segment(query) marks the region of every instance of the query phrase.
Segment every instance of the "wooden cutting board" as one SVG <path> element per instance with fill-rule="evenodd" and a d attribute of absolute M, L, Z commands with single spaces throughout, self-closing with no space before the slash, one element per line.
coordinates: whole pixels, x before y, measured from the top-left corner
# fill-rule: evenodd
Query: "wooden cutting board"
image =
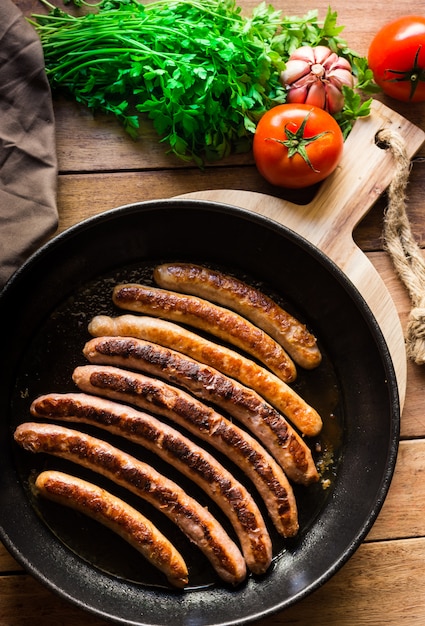
<path fill-rule="evenodd" d="M 391 152 L 377 146 L 375 138 L 378 131 L 385 128 L 394 130 L 404 139 L 409 159 L 413 156 L 425 140 L 425 132 L 380 102 L 374 100 L 370 117 L 357 121 L 346 142 L 343 157 L 339 167 L 321 186 L 317 194 L 309 204 L 300 206 L 273 196 L 241 190 L 210 190 L 178 196 L 219 202 L 244 208 L 272 219 L 292 229 L 315 245 L 329 257 L 344 271 L 366 300 L 383 332 L 394 364 L 398 383 L 401 408 L 404 404 L 406 383 L 406 355 L 404 337 L 398 314 L 393 301 L 382 279 L 368 258 L 354 242 L 352 235 L 354 229 L 391 182 L 395 172 L 395 163 Z"/>

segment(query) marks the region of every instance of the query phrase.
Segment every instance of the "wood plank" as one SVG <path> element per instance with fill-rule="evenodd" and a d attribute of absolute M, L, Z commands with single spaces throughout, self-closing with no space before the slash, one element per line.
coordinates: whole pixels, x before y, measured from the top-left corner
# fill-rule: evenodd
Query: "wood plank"
<path fill-rule="evenodd" d="M 57 131 L 57 149 L 60 172 L 96 171 L 137 170 L 165 168 L 186 168 L 185 163 L 173 155 L 167 153 L 168 146 L 160 142 L 157 134 L 148 120 L 141 120 L 140 137 L 136 142 L 130 138 L 112 116 L 100 114 L 94 114 L 77 103 L 64 101 L 62 97 L 55 97 L 54 103 Z M 220 161 L 216 166 L 221 167 L 227 165 L 233 166 L 253 164 L 252 152 L 234 155 Z M 382 97 L 375 97 L 396 110 L 405 113 L 404 108 Z M 419 126 L 424 124 L 424 118 L 417 120 L 418 116 L 406 115 L 407 119 Z M 418 152 L 419 157 L 425 155 L 425 149 L 423 146 Z"/>
<path fill-rule="evenodd" d="M 423 564 L 425 556 L 425 539 L 406 540 L 386 542 L 385 547 L 380 543 L 363 544 L 349 562 L 322 588 L 298 604 L 270 619 L 259 621 L 257 626 L 287 626 L 291 625 L 306 626 L 408 626 L 423 626 L 423 609 L 425 594 L 425 578 L 423 574 Z M 379 589 L 379 602 L 375 601 Z"/>
<path fill-rule="evenodd" d="M 425 437 L 425 417 L 423 409 L 423 391 L 425 388 L 425 368 L 421 366 L 408 361 L 407 366 L 407 381 L 408 389 L 401 419 L 401 438 L 420 437 Z M 386 253 L 381 252 L 367 254 L 369 258 L 379 273 L 391 294 L 400 317 L 403 329 L 405 329 L 409 313 L 411 309 L 411 303 L 407 292 L 400 280 L 394 272 L 392 261 Z M 423 254 L 425 259 L 425 251 Z"/>
<path fill-rule="evenodd" d="M 252 168 L 220 169 L 218 173 L 215 168 L 208 168 L 203 171 L 198 169 L 168 170 L 160 172 L 143 172 L 121 173 L 61 175 L 58 181 L 58 207 L 60 220 L 59 231 L 63 230 L 85 218 L 119 206 L 131 203 L 157 199 L 166 198 L 201 189 L 221 188 L 222 183 L 237 189 L 239 184 L 250 190 L 260 189 L 267 193 L 268 186 L 260 177 L 256 169 Z"/>
<path fill-rule="evenodd" d="M 392 541 L 364 543 L 343 568 L 321 588 L 297 604 L 281 613 L 257 622 L 261 626 L 346 626 L 423 626 L 423 603 L 425 596 L 425 578 L 423 574 L 423 564 L 425 560 L 425 538 Z M 46 589 L 28 575 L 0 576 L 0 624 L 7 626 L 76 626 L 107 626 L 108 622 L 95 618 L 72 606 Z M 376 602 L 378 589 L 380 602 Z"/>
<path fill-rule="evenodd" d="M 10 554 L 5 547 L 1 541 L 0 543 L 0 576 L 4 573 L 8 573 L 17 572 L 23 569 Z"/>
<path fill-rule="evenodd" d="M 163 168 L 182 169 L 187 167 L 187 163 L 169 152 L 169 144 L 162 143 L 150 120 L 141 118 L 140 122 L 139 139 L 132 140 L 113 116 L 92 112 L 80 104 L 64 100 L 62 96 L 55 96 L 53 101 L 55 113 L 57 133 L 57 146 L 59 169 L 63 172 L 123 170 L 149 170 Z M 251 151 L 219 160 L 218 166 L 252 164 L 254 160 Z"/>
<path fill-rule="evenodd" d="M 425 440 L 401 441 L 396 466 L 392 482 L 386 499 L 378 517 L 367 537 L 367 541 L 376 540 L 416 537 L 425 537 L 425 486 Z M 412 493 L 415 494 L 414 506 L 412 506 Z"/>
<path fill-rule="evenodd" d="M 182 170 L 150 171 L 82 174 L 62 174 L 58 180 L 58 206 L 60 214 L 60 231 L 86 217 L 124 204 L 154 199 L 159 199 L 192 192 L 213 189 L 241 189 L 259 192 L 302 204 L 311 198 L 314 192 L 300 194 L 294 191 L 286 190 L 278 191 L 261 178 L 255 166 L 233 166 L 232 168 L 208 167 L 203 170 L 192 168 Z M 386 206 L 386 198 L 384 194 L 354 230 L 354 238 L 357 244 L 363 251 L 370 252 L 382 249 L 382 226 L 383 216 Z M 422 217 L 424 209 L 420 183 L 425 175 L 425 162 L 415 162 L 410 177 L 408 200 L 408 214 L 413 234 L 421 247 L 425 244 L 425 222 Z"/>
<path fill-rule="evenodd" d="M 68 626 L 107 626 L 109 622 L 92 616 L 85 611 L 72 605 L 49 590 L 29 575 L 17 575 L 13 576 L 0 576 L 0 625 L 5 626 Z"/>
<path fill-rule="evenodd" d="M 55 94 L 53 101 L 56 121 L 57 137 L 57 148 L 59 168 L 62 173 L 67 173 L 83 171 L 96 172 L 135 170 L 155 170 L 161 168 L 186 168 L 187 164 L 173 155 L 167 153 L 168 145 L 160 143 L 159 138 L 150 121 L 141 120 L 140 137 L 135 141 L 129 137 L 113 116 L 92 112 L 81 105 Z M 376 96 L 375 99 L 383 102 L 420 127 L 425 121 L 425 115 L 419 119 L 403 106 L 382 96 Z M 218 167 L 254 164 L 252 152 L 227 157 L 214 165 Z M 423 146 L 418 152 L 419 157 L 425 155 L 425 149 Z"/>

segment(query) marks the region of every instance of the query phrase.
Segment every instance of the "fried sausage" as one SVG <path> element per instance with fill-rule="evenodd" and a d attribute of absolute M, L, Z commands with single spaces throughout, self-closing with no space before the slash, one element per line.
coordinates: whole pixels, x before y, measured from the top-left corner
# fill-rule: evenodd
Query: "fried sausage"
<path fill-rule="evenodd" d="M 151 467 L 106 442 L 81 432 L 53 424 L 24 423 L 18 426 L 14 433 L 15 441 L 26 450 L 33 452 L 43 452 L 64 458 L 103 475 L 117 484 L 126 488 L 147 501 L 172 520 L 192 542 L 200 548 L 223 580 L 233 585 L 239 584 L 246 576 L 246 563 L 238 548 L 215 518 L 194 499 L 187 495 L 183 489 Z"/>
<path fill-rule="evenodd" d="M 174 350 L 143 340 L 131 337 L 98 337 L 87 342 L 83 350 L 84 355 L 91 363 L 108 364 L 139 370 L 165 379 L 186 389 L 201 399 L 213 403 L 240 421 L 261 441 L 282 467 L 290 479 L 297 483 L 306 484 L 317 481 L 319 476 L 310 449 L 284 417 L 253 390 L 230 378 L 213 368 Z"/>
<path fill-rule="evenodd" d="M 76 477 L 57 471 L 49 470 L 41 473 L 36 479 L 34 486 L 34 492 L 42 497 L 74 509 L 92 518 L 109 528 L 121 537 L 137 550 L 154 566 L 165 574 L 170 584 L 181 589 L 188 583 L 188 569 L 182 556 L 166 537 L 144 516 L 138 511 L 119 498 L 96 485 Z"/>
<path fill-rule="evenodd" d="M 237 352 L 188 330 L 180 325 L 164 320 L 147 316 L 126 314 L 114 318 L 103 315 L 97 315 L 89 323 L 88 330 L 92 336 L 131 336 L 153 342 L 176 350 L 187 355 L 200 362 L 210 365 L 230 377 L 253 389 L 289 419 L 305 436 L 317 436 L 322 428 L 322 420 L 318 412 L 311 406 L 293 389 L 270 371 L 248 358 Z"/>
<path fill-rule="evenodd" d="M 298 513 L 292 488 L 282 469 L 273 458 L 254 438 L 208 406 L 184 391 L 157 379 L 140 374 L 109 366 L 88 365 L 77 367 L 74 371 L 73 380 L 82 391 L 102 395 L 115 400 L 132 404 L 169 418 L 210 444 L 224 454 L 242 469 L 250 478 L 263 498 L 270 516 L 277 530 L 285 537 L 294 536 L 298 530 Z"/>
<path fill-rule="evenodd" d="M 295 380 L 297 372 L 293 362 L 281 346 L 271 337 L 262 330 L 237 313 L 197 297 L 148 286 L 136 284 L 124 284 L 115 286 L 112 297 L 114 304 L 120 308 L 155 316 L 190 325 L 216 336 L 225 341 L 236 346 L 261 362 L 286 383 Z"/>
<path fill-rule="evenodd" d="M 154 271 L 154 278 L 157 284 L 162 288 L 194 295 L 212 301 L 236 311 L 261 328 L 283 346 L 288 353 L 296 363 L 305 368 L 310 369 L 317 367 L 321 361 L 321 353 L 318 347 L 316 338 L 307 330 L 306 326 L 258 289 L 234 277 L 213 269 L 186 263 L 166 263 L 156 267 Z"/>
<path fill-rule="evenodd" d="M 231 522 L 239 539 L 246 562 L 250 570 L 256 574 L 263 574 L 270 566 L 272 555 L 272 546 L 270 537 L 261 514 L 252 496 L 244 486 L 210 454 L 177 431 L 154 417 L 128 406 L 95 396 L 82 393 L 69 393 L 65 394 L 48 394 L 35 399 L 31 406 L 31 413 L 34 417 L 86 423 L 97 426 L 139 444 L 152 451 L 196 483 L 211 497 L 227 516 Z"/>

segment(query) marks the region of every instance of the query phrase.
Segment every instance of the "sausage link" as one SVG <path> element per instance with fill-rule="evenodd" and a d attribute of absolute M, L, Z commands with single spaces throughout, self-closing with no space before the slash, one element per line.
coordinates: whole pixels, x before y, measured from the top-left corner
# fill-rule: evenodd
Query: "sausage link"
<path fill-rule="evenodd" d="M 234 277 L 215 270 L 197 265 L 182 263 L 166 263 L 156 267 L 154 271 L 154 279 L 160 287 L 171 290 L 195 295 L 220 304 L 236 311 L 257 325 L 281 344 L 296 363 L 305 368 L 310 369 L 317 367 L 321 361 L 321 353 L 318 347 L 316 338 L 303 324 L 258 289 Z"/>
<path fill-rule="evenodd" d="M 280 378 L 286 382 L 290 382 L 296 379 L 296 370 L 295 365 L 283 348 L 271 337 L 262 330 L 237 313 L 197 297 L 148 286 L 136 284 L 124 284 L 115 286 L 113 293 L 113 302 L 118 307 L 187 324 L 214 335 L 227 342 L 236 346 L 260 361 Z"/>
<path fill-rule="evenodd" d="M 131 337 L 99 337 L 87 342 L 82 352 L 91 363 L 115 365 L 139 370 L 165 379 L 186 389 L 199 398 L 215 404 L 243 423 L 263 444 L 275 458 L 291 480 L 298 483 L 307 484 L 317 481 L 319 477 L 310 449 L 284 417 L 253 390 L 230 378 L 215 369 L 174 350 L 143 340 Z"/>
<path fill-rule="evenodd" d="M 172 520 L 193 543 L 198 546 L 209 560 L 221 578 L 232 585 L 238 585 L 246 577 L 246 565 L 243 557 L 238 548 L 215 518 L 195 500 L 189 496 L 175 483 L 159 473 L 153 468 L 105 442 L 81 432 L 51 424 L 23 423 L 15 431 L 15 441 L 25 449 L 32 452 L 43 452 L 64 458 L 101 474 L 146 500 Z"/>
<path fill-rule="evenodd" d="M 298 517 L 295 499 L 292 488 L 282 469 L 273 458 L 254 438 L 221 415 L 186 392 L 164 382 L 144 375 L 109 366 L 87 365 L 77 367 L 74 371 L 73 378 L 78 387 L 83 391 L 100 395 L 122 402 L 126 402 L 169 418 L 210 444 L 239 466 L 250 478 L 263 498 L 270 516 L 277 530 L 285 537 L 294 536 L 298 530 Z"/>
<path fill-rule="evenodd" d="M 34 417 L 79 422 L 97 426 L 139 444 L 152 451 L 196 483 L 211 497 L 227 516 L 231 522 L 239 539 L 246 562 L 250 570 L 256 574 L 264 574 L 270 565 L 272 556 L 271 540 L 262 516 L 252 496 L 244 486 L 210 454 L 177 431 L 152 416 L 125 405 L 113 402 L 103 398 L 82 393 L 69 393 L 65 394 L 48 394 L 35 399 L 31 406 L 31 413 Z"/>
<path fill-rule="evenodd" d="M 88 330 L 92 336 L 131 336 L 153 342 L 176 350 L 215 368 L 230 377 L 253 389 L 285 415 L 305 436 L 317 436 L 322 428 L 322 420 L 318 412 L 311 406 L 293 389 L 270 371 L 243 355 L 223 345 L 209 340 L 194 332 L 188 330 L 180 325 L 164 320 L 147 316 L 126 314 L 114 318 L 103 315 L 97 315 L 89 323 Z"/>
<path fill-rule="evenodd" d="M 94 484 L 76 477 L 58 471 L 48 470 L 38 475 L 34 484 L 34 492 L 38 495 L 60 504 L 74 509 L 92 518 L 109 528 L 121 537 L 137 550 L 154 566 L 166 575 L 169 583 L 175 587 L 182 588 L 188 583 L 188 569 L 182 556 L 164 535 L 142 514 L 119 498 Z"/>

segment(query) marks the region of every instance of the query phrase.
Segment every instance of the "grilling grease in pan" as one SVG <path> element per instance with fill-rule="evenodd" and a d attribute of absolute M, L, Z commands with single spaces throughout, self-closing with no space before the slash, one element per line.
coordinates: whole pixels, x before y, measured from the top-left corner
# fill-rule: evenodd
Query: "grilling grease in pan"
<path fill-rule="evenodd" d="M 185 559 L 189 568 L 189 589 L 195 590 L 222 584 L 204 556 L 181 532 L 172 522 L 142 499 L 115 485 L 100 476 L 64 460 L 46 455 L 34 455 L 16 448 L 16 461 L 20 476 L 36 511 L 59 540 L 82 559 L 110 575 L 148 587 L 168 587 L 165 577 L 132 548 L 110 530 L 81 514 L 57 504 L 39 499 L 33 495 L 32 486 L 36 475 L 44 469 L 58 469 L 72 473 L 100 485 L 121 497 L 148 517 L 175 545 Z M 20 421 L 31 421 L 29 407 L 33 399 L 44 393 L 77 391 L 71 379 L 74 368 L 85 363 L 82 351 L 85 342 L 90 338 L 87 327 L 92 317 L 99 314 L 115 316 L 124 313 L 112 304 L 111 296 L 113 287 L 120 282 L 138 282 L 151 285 L 154 263 L 121 268 L 84 285 L 52 312 L 32 340 L 20 364 L 13 401 L 12 414 L 19 417 Z M 201 440 L 197 441 L 227 467 L 251 490 L 263 514 L 272 538 L 274 558 L 280 558 L 287 552 L 295 551 L 300 538 L 307 533 L 332 491 L 342 450 L 343 412 L 338 381 L 331 362 L 318 338 L 323 357 L 322 362 L 317 369 L 308 371 L 298 367 L 298 378 L 292 385 L 299 394 L 318 411 L 323 420 L 323 429 L 318 437 L 308 439 L 321 477 L 320 482 L 308 487 L 293 486 L 299 510 L 300 532 L 293 540 L 285 540 L 275 532 L 263 505 L 254 488 L 235 465 Z M 158 457 L 141 446 L 84 424 L 68 423 L 67 427 L 82 430 L 107 441 L 155 467 L 159 471 L 179 484 L 191 495 L 196 498 L 216 516 L 237 544 L 234 532 L 225 516 L 200 488 Z M 283 299 L 284 294 L 272 293 L 265 284 L 254 283 L 250 277 L 238 275 L 240 279 L 250 282 L 272 297 L 299 319 L 303 320 L 303 314 Z M 193 435 L 185 433 L 190 439 L 195 439 Z"/>

